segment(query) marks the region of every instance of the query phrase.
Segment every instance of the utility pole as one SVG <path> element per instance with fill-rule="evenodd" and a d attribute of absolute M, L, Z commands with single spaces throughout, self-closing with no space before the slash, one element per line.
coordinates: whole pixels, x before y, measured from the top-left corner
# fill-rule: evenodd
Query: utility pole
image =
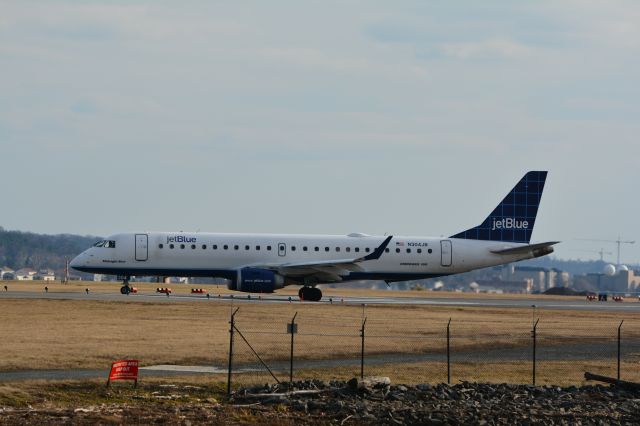
<path fill-rule="evenodd" d="M 64 284 L 68 284 L 69 280 L 69 259 L 66 259 L 65 264 L 65 273 Z"/>

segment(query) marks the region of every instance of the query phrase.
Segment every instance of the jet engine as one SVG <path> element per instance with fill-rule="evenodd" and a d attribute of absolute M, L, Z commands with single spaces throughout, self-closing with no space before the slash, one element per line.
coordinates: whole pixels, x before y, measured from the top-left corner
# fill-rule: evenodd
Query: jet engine
<path fill-rule="evenodd" d="M 258 268 L 244 268 L 239 270 L 235 281 L 230 283 L 228 287 L 233 290 L 245 292 L 262 293 L 272 293 L 276 289 L 284 288 L 284 277 L 271 270 Z"/>

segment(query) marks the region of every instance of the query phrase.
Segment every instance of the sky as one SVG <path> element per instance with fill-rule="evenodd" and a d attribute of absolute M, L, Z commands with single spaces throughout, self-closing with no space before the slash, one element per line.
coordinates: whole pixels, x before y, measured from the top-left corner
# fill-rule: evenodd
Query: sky
<path fill-rule="evenodd" d="M 550 171 L 533 235 L 533 241 L 561 240 L 555 252 L 559 258 L 598 259 L 602 247 L 606 260 L 615 261 L 615 244 L 580 240 L 621 238 L 639 242 L 621 247 L 623 263 L 640 263 L 640 119 L 640 2 L 634 1 L 359 1 L 21 1 L 4 0 L 0 6 L 0 227 L 22 231 L 103 235 L 132 230 L 346 234 L 351 232 L 444 237 L 479 224 L 528 169 Z"/>

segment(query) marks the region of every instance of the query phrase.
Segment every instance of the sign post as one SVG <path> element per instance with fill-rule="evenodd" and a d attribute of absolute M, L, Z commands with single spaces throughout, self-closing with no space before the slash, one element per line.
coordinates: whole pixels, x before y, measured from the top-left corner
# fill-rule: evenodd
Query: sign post
<path fill-rule="evenodd" d="M 293 382 L 293 366 L 294 346 L 294 336 L 297 332 L 299 326 L 295 323 L 295 319 L 297 315 L 297 311 L 293 317 L 291 323 L 287 324 L 287 333 L 292 335 L 291 336 L 290 359 L 290 384 L 294 383 Z"/>
<path fill-rule="evenodd" d="M 139 360 L 121 360 L 112 363 L 111 369 L 108 377 L 107 386 L 109 386 L 112 381 L 121 380 L 134 380 L 134 387 L 137 387 L 138 377 Z"/>

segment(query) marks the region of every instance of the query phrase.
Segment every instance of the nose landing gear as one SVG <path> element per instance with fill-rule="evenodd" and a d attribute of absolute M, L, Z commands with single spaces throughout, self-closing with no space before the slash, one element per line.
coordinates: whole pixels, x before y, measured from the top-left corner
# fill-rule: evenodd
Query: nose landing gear
<path fill-rule="evenodd" d="M 320 289 L 312 287 L 305 286 L 299 289 L 299 296 L 301 300 L 308 301 L 312 301 L 316 302 L 320 301 L 322 297 L 322 293 Z"/>

